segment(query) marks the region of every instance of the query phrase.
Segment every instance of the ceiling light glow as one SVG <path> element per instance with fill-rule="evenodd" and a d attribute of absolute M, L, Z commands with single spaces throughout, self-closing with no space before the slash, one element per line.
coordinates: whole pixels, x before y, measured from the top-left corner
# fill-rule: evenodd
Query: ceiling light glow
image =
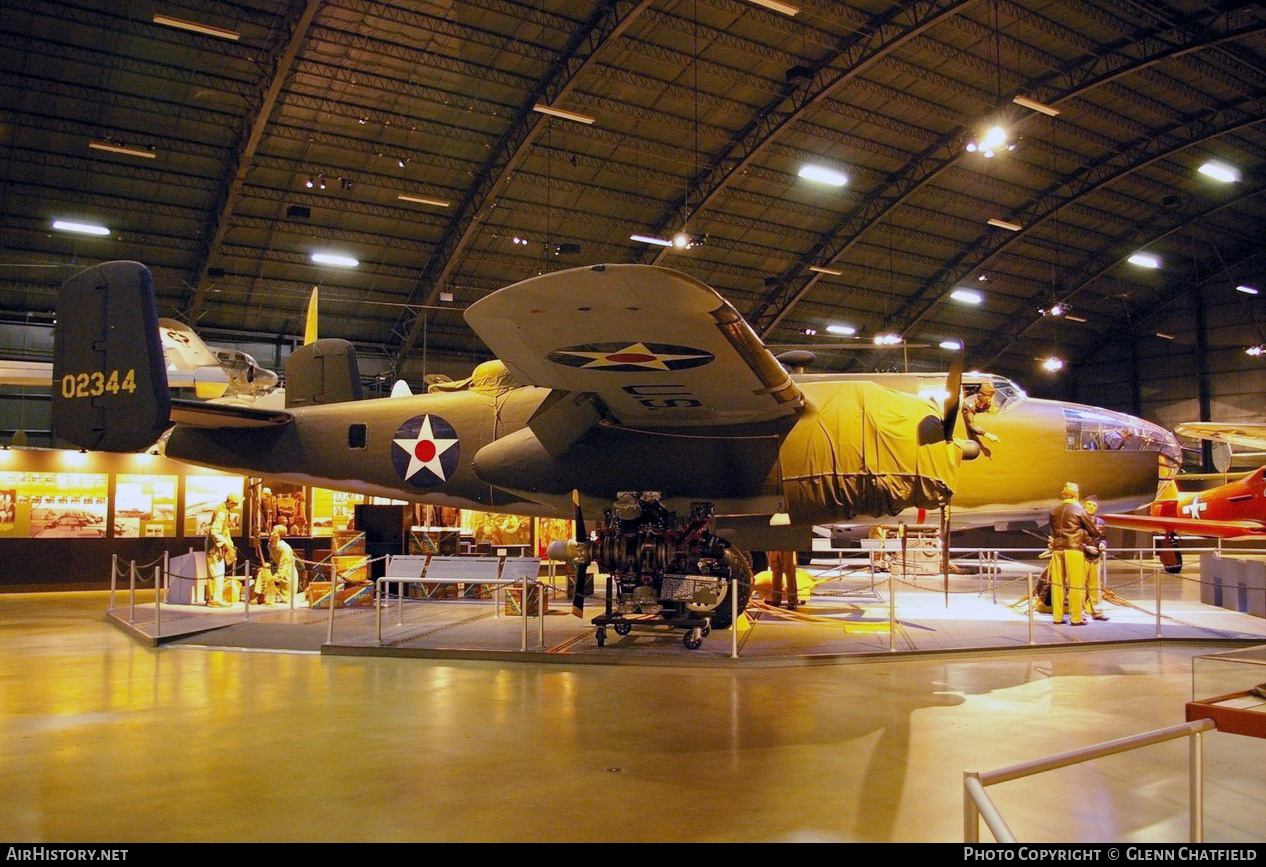
<path fill-rule="evenodd" d="M 96 236 L 109 236 L 110 230 L 105 226 L 58 219 L 52 223 L 52 228 L 56 230 L 80 234 L 84 234 Z"/>
<path fill-rule="evenodd" d="M 991 226 L 1015 232 L 1021 231 L 1023 226 L 1017 223 L 995 218 L 991 218 L 987 220 L 987 224 Z"/>
<path fill-rule="evenodd" d="M 843 271 L 835 269 L 816 265 L 808 265 L 808 270 L 818 273 L 834 276 L 842 276 Z"/>
<path fill-rule="evenodd" d="M 857 330 L 854 326 L 843 324 L 831 324 L 825 329 L 830 333 L 845 336 L 852 336 L 856 334 Z"/>
<path fill-rule="evenodd" d="M 780 2 L 780 0 L 750 0 L 751 3 L 789 16 L 794 16 L 799 13 L 800 9 L 788 3 Z"/>
<path fill-rule="evenodd" d="M 891 333 L 877 334 L 873 339 L 873 343 L 878 346 L 888 346 L 901 344 L 904 341 L 900 335 Z"/>
<path fill-rule="evenodd" d="M 538 103 L 534 105 L 533 109 L 539 113 L 588 125 L 594 123 L 596 119 L 594 117 L 552 107 L 542 103 Z"/>
<path fill-rule="evenodd" d="M 1214 180 L 1225 183 L 1237 183 L 1240 179 L 1240 171 L 1233 166 L 1216 160 L 1210 160 L 1200 166 L 1197 171 Z"/>
<path fill-rule="evenodd" d="M 451 202 L 435 198 L 405 194 L 398 194 L 397 198 L 402 201 L 445 208 L 450 206 Z"/>
<path fill-rule="evenodd" d="M 1141 267 L 1151 269 L 1158 269 L 1161 263 L 1159 258 L 1151 254 L 1142 252 L 1138 252 L 1130 256 L 1127 261 L 1131 264 Z"/>
<path fill-rule="evenodd" d="M 674 243 L 670 240 L 637 234 L 630 235 L 630 240 L 638 242 L 666 247 L 671 247 Z"/>
<path fill-rule="evenodd" d="M 356 258 L 343 254 L 324 252 L 315 252 L 311 254 L 311 261 L 317 264 L 351 268 L 359 266 L 359 262 Z"/>
<path fill-rule="evenodd" d="M 1258 295 L 1260 290 L 1248 285 L 1242 284 L 1236 286 L 1236 291 L 1250 295 Z"/>
<path fill-rule="evenodd" d="M 1028 98 L 1022 95 L 1016 95 L 1012 101 L 1015 104 L 1049 116 L 1056 116 L 1060 113 L 1059 110 L 1053 107 Z"/>
<path fill-rule="evenodd" d="M 1064 368 L 1065 362 L 1057 356 L 1052 356 L 1042 360 L 1042 368 L 1049 372 L 1058 372 Z"/>
<path fill-rule="evenodd" d="M 152 159 L 156 159 L 156 151 L 152 149 L 116 144 L 111 142 L 94 140 L 89 142 L 88 148 L 123 155 Z"/>
<path fill-rule="evenodd" d="M 842 186 L 846 184 L 849 178 L 843 173 L 823 166 L 807 164 L 800 168 L 798 174 L 801 178 L 833 186 Z"/>
<path fill-rule="evenodd" d="M 953 290 L 950 294 L 951 298 L 962 303 L 973 304 L 979 304 L 983 302 L 984 298 L 983 293 L 971 289 L 959 287 Z"/>
<path fill-rule="evenodd" d="M 957 339 L 947 339 L 940 342 L 939 345 L 942 349 L 949 351 L 962 351 L 963 345 L 961 341 Z"/>
<path fill-rule="evenodd" d="M 234 31 L 172 17 L 156 13 L 152 18 L 153 23 L 233 41 L 240 40 L 240 34 Z"/>

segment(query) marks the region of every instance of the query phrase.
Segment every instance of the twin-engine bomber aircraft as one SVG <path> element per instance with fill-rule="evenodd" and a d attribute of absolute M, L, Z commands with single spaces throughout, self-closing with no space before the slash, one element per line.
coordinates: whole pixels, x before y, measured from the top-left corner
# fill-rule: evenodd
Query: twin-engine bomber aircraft
<path fill-rule="evenodd" d="M 67 281 L 58 298 L 53 390 L 54 425 L 59 435 L 85 448 L 128 452 L 149 447 L 174 422 L 165 453 L 179 460 L 250 475 L 448 506 L 546 516 L 604 515 L 591 539 L 578 519 L 578 536 L 566 553 L 578 569 L 577 608 L 589 562 L 613 578 L 615 612 L 724 627 L 731 621 L 727 581 L 738 578 L 740 611 L 749 593 L 751 570 L 739 549 L 808 549 L 811 526 L 945 508 L 981 521 L 1043 520 L 1063 481 L 1074 480 L 1114 510 L 1136 509 L 1156 491 L 1158 469 L 1176 471 L 1179 450 L 1173 436 L 1146 421 L 1081 405 L 1030 399 L 1005 379 L 968 375 L 966 389 L 995 386 L 996 412 L 975 418 L 998 438 L 990 457 L 962 463 L 980 450 L 966 435 L 959 409 L 960 383 L 917 376 L 856 375 L 790 375 L 729 303 L 711 288 L 681 273 L 654 266 L 600 265 L 545 274 L 494 292 L 468 308 L 465 319 L 500 360 L 483 363 L 464 382 L 435 385 L 425 394 L 362 401 L 355 355 L 346 341 L 321 339 L 294 351 L 286 365 L 286 409 L 269 410 L 172 399 L 168 390 L 149 271 L 137 262 L 111 262 L 86 270 Z M 917 392 L 942 392 L 942 401 Z"/>

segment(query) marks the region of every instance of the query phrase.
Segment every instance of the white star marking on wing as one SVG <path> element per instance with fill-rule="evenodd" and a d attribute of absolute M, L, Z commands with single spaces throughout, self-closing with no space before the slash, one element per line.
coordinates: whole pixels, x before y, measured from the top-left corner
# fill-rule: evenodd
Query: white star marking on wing
<path fill-rule="evenodd" d="M 442 481 L 447 481 L 440 459 L 442 455 L 459 442 L 456 438 L 436 438 L 432 430 L 431 418 L 428 414 L 424 419 L 416 438 L 397 438 L 392 441 L 411 456 L 405 476 L 406 480 L 410 480 L 423 468 L 427 469 Z"/>
<path fill-rule="evenodd" d="M 708 357 L 702 353 L 677 355 L 671 354 L 655 353 L 641 342 L 635 342 L 622 349 L 612 352 L 559 351 L 559 354 L 592 359 L 589 363 L 582 365 L 582 369 L 590 369 L 617 366 L 636 366 L 641 368 L 666 371 L 670 369 L 665 362 L 681 360 L 689 360 Z"/>

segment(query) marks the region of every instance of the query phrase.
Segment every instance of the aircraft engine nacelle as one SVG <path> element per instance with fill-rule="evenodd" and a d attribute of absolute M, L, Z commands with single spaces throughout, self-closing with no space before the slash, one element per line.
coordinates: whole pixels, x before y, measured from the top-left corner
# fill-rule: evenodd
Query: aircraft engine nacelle
<path fill-rule="evenodd" d="M 937 509 L 948 504 L 954 490 L 959 465 L 964 458 L 964 446 L 947 439 L 940 408 L 930 400 L 863 380 L 817 388 L 811 383 L 802 384 L 811 404 L 781 445 L 779 459 L 787 511 L 793 524 L 820 524 L 862 517 L 893 516 L 909 508 Z"/>

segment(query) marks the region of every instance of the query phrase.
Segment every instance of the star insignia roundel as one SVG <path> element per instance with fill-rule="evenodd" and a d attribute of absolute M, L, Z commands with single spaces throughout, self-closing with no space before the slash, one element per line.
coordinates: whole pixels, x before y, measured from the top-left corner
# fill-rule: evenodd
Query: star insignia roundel
<path fill-rule="evenodd" d="M 419 487 L 434 487 L 447 481 L 456 470 L 460 450 L 458 437 L 453 427 L 437 414 L 412 417 L 401 425 L 392 440 L 391 455 L 395 471 L 409 484 Z"/>
<path fill-rule="evenodd" d="M 578 345 L 559 349 L 549 353 L 548 360 L 565 366 L 614 372 L 659 371 L 669 371 L 702 366 L 712 361 L 714 356 L 706 351 L 690 347 L 637 341 L 627 342 Z"/>

